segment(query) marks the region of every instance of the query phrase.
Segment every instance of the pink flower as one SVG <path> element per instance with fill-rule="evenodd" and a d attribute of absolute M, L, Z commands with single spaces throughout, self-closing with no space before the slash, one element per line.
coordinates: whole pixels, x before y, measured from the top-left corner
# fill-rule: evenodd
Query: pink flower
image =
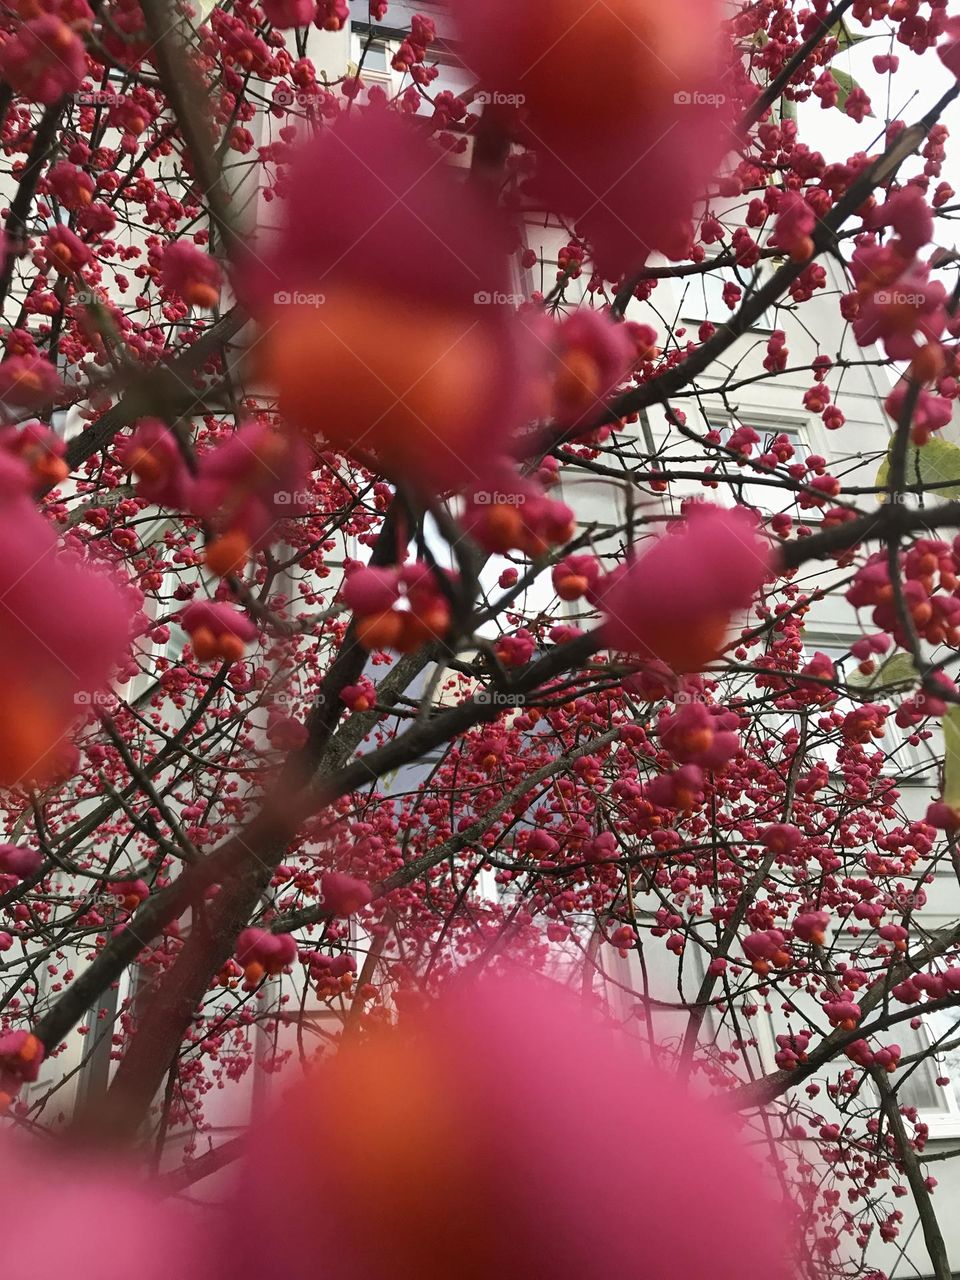
<path fill-rule="evenodd" d="M 357 566 L 347 571 L 340 596 L 347 607 L 359 615 L 382 613 L 392 608 L 399 598 L 400 592 L 399 570 L 395 567 Z"/>
<path fill-rule="evenodd" d="M 614 323 L 609 316 L 590 308 L 581 307 L 566 318 L 556 331 L 555 340 L 557 359 L 553 387 L 553 416 L 563 426 L 589 421 L 601 411 L 604 397 L 621 381 L 636 359 L 636 341 L 624 325 Z"/>
<path fill-rule="evenodd" d="M 785 855 L 794 851 L 803 840 L 803 833 L 795 825 L 778 823 L 763 828 L 759 834 L 760 841 L 765 847 L 779 855 Z"/>
<path fill-rule="evenodd" d="M 878 289 L 860 302 L 859 312 L 853 320 L 853 329 L 856 340 L 862 347 L 882 341 L 887 355 L 894 360 L 911 361 L 925 345 L 939 338 L 947 323 L 945 287 L 938 281 L 929 281 L 927 268 L 918 266 L 901 275 L 888 286 Z"/>
<path fill-rule="evenodd" d="M 0 718 L 6 727 L 0 738 L 0 786 L 51 776 L 60 766 L 65 738 L 76 718 L 108 684 L 111 676 L 127 654 L 133 608 L 117 584 L 100 571 L 62 553 L 56 535 L 29 499 L 30 472 L 9 454 L 0 454 L 0 618 L 0 668 L 5 673 L 0 693 Z"/>
<path fill-rule="evenodd" d="M 553 983 L 510 978 L 498 981 L 453 983 L 437 1005 L 401 1018 L 401 1026 L 343 1046 L 254 1135 L 249 1159 L 236 1178 L 234 1208 L 222 1216 L 225 1272 L 236 1279 L 307 1274 L 322 1255 L 325 1280 L 447 1280 L 451 1277 L 550 1277 L 557 1280 L 644 1275 L 678 1280 L 741 1280 L 745 1276 L 782 1280 L 786 1276 L 785 1217 L 772 1196 L 777 1179 L 753 1157 L 722 1107 L 693 1095 L 649 1064 L 634 1046 L 586 1012 L 576 998 Z M 609 1123 L 610 1097 L 629 1099 L 614 1124 Z M 377 1205 L 376 1230 L 370 1230 L 370 1205 Z"/>
<path fill-rule="evenodd" d="M 925 822 L 936 829 L 943 830 L 949 833 L 953 833 L 960 830 L 960 809 L 949 806 L 942 801 L 930 803 L 925 814 Z"/>
<path fill-rule="evenodd" d="M 654 777 L 644 785 L 644 798 L 655 806 L 688 811 L 695 807 L 703 798 L 704 790 L 704 779 L 702 770 L 697 765 L 686 764 L 677 770 Z"/>
<path fill-rule="evenodd" d="M 26 1030 L 16 1030 L 0 1036 L 0 1113 L 5 1111 L 23 1083 L 37 1080 L 45 1054 L 43 1043 L 35 1036 Z"/>
<path fill-rule="evenodd" d="M 812 92 L 820 101 L 822 110 L 835 107 L 839 101 L 840 91 L 840 86 L 829 70 L 824 70 L 814 83 Z"/>
<path fill-rule="evenodd" d="M 320 903 L 335 916 L 345 918 L 355 913 L 372 901 L 373 895 L 369 885 L 364 881 L 345 873 L 330 871 L 322 874 Z"/>
<path fill-rule="evenodd" d="M 287 431 L 278 431 L 264 423 L 249 423 L 242 426 L 224 442 L 200 455 L 196 474 L 187 492 L 191 510 L 211 524 L 218 536 L 207 548 L 205 558 L 209 567 L 221 576 L 242 569 L 250 553 L 278 537 L 280 520 L 301 509 L 306 501 L 305 487 L 311 464 L 310 449 L 303 440 Z"/>
<path fill-rule="evenodd" d="M 313 20 L 316 10 L 315 0 L 263 0 L 262 7 L 269 22 L 278 29 L 283 29 L 309 25 Z"/>
<path fill-rule="evenodd" d="M 180 298 L 189 305 L 208 309 L 215 306 L 220 297 L 221 272 L 216 260 L 186 240 L 181 239 L 167 245 L 163 254 L 161 272 L 161 283 L 165 292 Z"/>
<path fill-rule="evenodd" d="M 822 413 L 829 403 L 831 395 L 830 389 L 824 383 L 820 382 L 808 389 L 805 393 L 803 399 L 804 406 L 813 413 Z"/>
<path fill-rule="evenodd" d="M 868 219 L 868 226 L 875 228 L 891 226 L 900 240 L 903 253 L 910 258 L 932 239 L 934 231 L 933 217 L 923 191 L 915 185 L 908 185 L 892 195 L 881 205 L 872 210 Z"/>
<path fill-rule="evenodd" d="M 46 358 L 36 355 L 10 356 L 0 364 L 0 411 L 4 403 L 14 407 L 35 408 L 52 401 L 60 390 L 61 382 L 53 365 Z"/>
<path fill-rule="evenodd" d="M 659 727 L 661 743 L 677 763 L 698 765 L 702 769 L 720 770 L 730 761 L 741 746 L 736 732 L 738 716 L 719 707 L 707 707 L 701 702 L 689 702 L 681 705 L 674 714 L 663 718 Z"/>
<path fill-rule="evenodd" d="M 351 711 L 362 712 L 372 709 L 376 704 L 376 690 L 372 682 L 366 678 L 362 678 L 358 683 L 346 686 L 341 690 L 340 698 Z"/>
<path fill-rule="evenodd" d="M 66 447 L 64 440 L 43 423 L 29 422 L 20 427 L 0 428 L 0 446 L 26 465 L 37 487 L 44 489 L 57 484 L 68 476 L 68 468 L 64 458 Z"/>
<path fill-rule="evenodd" d="M 960 79 L 960 17 L 955 16 L 948 19 L 944 27 L 945 39 L 937 48 L 937 52 L 942 62 L 953 75 Z"/>
<path fill-rule="evenodd" d="M 113 127 L 135 136 L 144 132 L 156 115 L 155 105 L 144 91 L 138 91 L 138 96 L 120 96 L 108 113 L 108 123 Z"/>
<path fill-rule="evenodd" d="M 461 522 L 465 531 L 483 548 L 494 553 L 504 553 L 512 549 L 521 550 L 534 557 L 542 555 L 549 547 L 562 544 L 572 537 L 575 529 L 574 512 L 565 503 L 548 497 L 539 483 L 533 478 L 521 476 L 514 462 L 506 458 L 495 458 L 486 465 L 482 479 L 468 490 Z"/>
<path fill-rule="evenodd" d="M 283 972 L 297 958 L 297 943 L 291 934 L 277 934 L 255 927 L 248 927 L 238 935 L 235 950 L 236 958 L 244 968 L 246 989 L 253 989 L 266 976 L 275 976 Z"/>
<path fill-rule="evenodd" d="M 934 431 L 940 430 L 952 420 L 953 404 L 949 399 L 933 395 L 921 388 L 917 395 L 912 417 L 911 436 L 914 443 L 920 445 L 926 442 Z M 886 411 L 894 421 L 899 421 L 904 410 L 904 406 L 908 391 L 908 383 L 904 381 L 897 384 L 884 403 Z"/>
<path fill-rule="evenodd" d="M 635 560 L 616 570 L 597 586 L 604 617 L 604 638 L 609 646 L 645 657 L 654 657 L 670 664 L 677 673 L 699 671 L 721 654 L 734 614 L 746 609 L 772 568 L 771 550 L 757 535 L 755 521 L 743 508 L 728 510 L 697 504 L 680 526 L 661 537 Z"/>
<path fill-rule="evenodd" d="M 79 88 L 86 72 L 86 61 L 83 41 L 61 18 L 48 12 L 20 24 L 15 34 L 7 36 L 0 48 L 0 77 L 7 81 L 14 91 L 30 101 L 48 105 Z"/>
<path fill-rule="evenodd" d="M 811 235 L 816 225 L 817 219 L 813 210 L 803 197 L 794 192 L 787 192 L 781 200 L 778 209 L 774 232 L 770 239 L 770 244 L 781 249 L 793 260 L 800 262 L 809 259 L 815 250 Z"/>
<path fill-rule="evenodd" d="M 559 598 L 565 601 L 573 601 L 591 593 L 599 580 L 601 569 L 600 563 L 593 555 L 576 554 L 565 557 L 554 566 L 551 575 L 554 588 Z"/>
<path fill-rule="evenodd" d="M 191 637 L 191 642 L 197 659 L 202 662 L 218 659 L 229 662 L 239 661 L 243 656 L 247 644 L 257 636 L 257 629 L 250 619 L 226 602 L 195 601 L 185 608 L 180 617 L 181 624 Z"/>
<path fill-rule="evenodd" d="M 530 336 L 511 306 L 507 231 L 500 212 L 475 185 L 463 183 L 410 124 L 391 111 L 368 110 L 324 131 L 301 152 L 291 167 L 285 222 L 267 272 L 252 269 L 235 283 L 267 326 L 261 346 L 263 374 L 276 386 L 281 410 L 292 424 L 324 437 L 330 445 L 429 491 L 461 487 L 477 478 L 490 454 L 506 451 L 513 429 L 522 423 Z"/>
<path fill-rule="evenodd" d="M 90 204 L 95 187 L 94 178 L 68 161 L 63 160 L 54 165 L 47 176 L 47 182 L 50 190 L 64 207 L 73 210 L 78 210 Z"/>
<path fill-rule="evenodd" d="M 524 628 L 511 635 L 504 635 L 498 639 L 494 647 L 494 653 L 502 665 L 508 667 L 517 667 L 526 665 L 531 659 L 536 649 L 536 642 L 534 636 Z"/>
<path fill-rule="evenodd" d="M 192 480 L 182 453 L 173 434 L 163 421 L 148 418 L 142 420 L 132 436 L 118 443 L 116 452 L 120 463 L 137 477 L 136 493 L 153 503 L 176 508 L 186 506 Z"/>
<path fill-rule="evenodd" d="M 108 883 L 107 889 L 116 899 L 119 905 L 129 911 L 134 910 L 150 896 L 150 888 L 143 879 L 117 881 Z"/>
<path fill-rule="evenodd" d="M 266 733 L 268 740 L 275 749 L 286 752 L 296 750 L 304 745 L 310 736 L 306 726 L 294 716 L 285 714 L 274 707 L 270 711 Z"/>
<path fill-rule="evenodd" d="M 21 879 L 25 879 L 36 873 L 43 866 L 43 856 L 39 851 L 25 848 L 11 844 L 0 844 L 0 873 Z"/>
<path fill-rule="evenodd" d="M 74 274 L 93 261 L 93 253 L 68 226 L 58 225 L 49 231 L 43 238 L 44 254 L 49 265 L 62 274 Z"/>
<path fill-rule="evenodd" d="M 850 998 L 844 998 L 842 994 L 839 998 L 828 999 L 824 1003 L 824 1010 L 832 1024 L 845 1030 L 853 1030 L 859 1021 L 862 1013 L 860 1006 Z"/>
<path fill-rule="evenodd" d="M 863 119 L 873 115 L 871 100 L 861 86 L 854 86 L 848 94 L 843 107 L 844 112 L 858 123 L 862 123 Z"/>
<path fill-rule="evenodd" d="M 785 936 L 780 930 L 771 929 L 754 932 L 743 939 L 744 954 L 752 961 L 753 967 L 758 973 L 767 974 L 771 965 L 782 968 L 790 964 L 791 956 L 785 945 Z"/>
<path fill-rule="evenodd" d="M 802 940 L 818 945 L 823 945 L 825 941 L 825 931 L 831 920 L 830 912 L 824 911 L 810 911 L 798 914 L 795 918 L 793 924 L 793 930 L 796 936 Z"/>
<path fill-rule="evenodd" d="M 368 650 L 388 649 L 410 652 L 427 640 L 443 636 L 448 630 L 451 614 L 450 605 L 433 568 L 423 561 L 413 561 L 399 567 L 353 566 L 348 570 L 342 593 L 343 601 L 354 610 L 357 639 Z M 361 681 L 356 697 L 368 701 L 368 709 L 374 705 Z M 402 598 L 407 602 L 408 609 L 394 608 Z"/>
<path fill-rule="evenodd" d="M 553 0 L 545 6 L 494 0 L 482 5 L 460 0 L 457 10 L 465 62 L 487 87 L 520 104 L 524 140 L 536 154 L 537 168 L 531 194 L 556 212 L 568 215 L 593 242 L 595 261 L 612 279 L 646 259 L 653 250 L 681 257 L 692 236 L 691 209 L 725 151 L 725 94 L 714 91 L 713 47 L 720 15 L 712 0 L 684 0 L 668 6 L 652 0 L 616 0 L 587 10 L 576 0 Z"/>

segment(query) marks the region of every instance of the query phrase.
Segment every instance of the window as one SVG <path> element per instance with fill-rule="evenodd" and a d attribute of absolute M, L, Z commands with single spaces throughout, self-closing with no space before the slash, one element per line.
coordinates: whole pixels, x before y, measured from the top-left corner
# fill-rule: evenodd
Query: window
<path fill-rule="evenodd" d="M 718 432 L 724 445 L 739 427 L 752 427 L 761 438 L 748 458 L 755 461 L 762 455 L 773 450 L 778 437 L 785 437 L 794 450 L 793 456 L 781 465 L 785 467 L 804 461 L 815 452 L 810 444 L 805 427 L 797 421 L 765 419 L 761 416 L 733 417 L 727 413 L 707 413 L 706 428 Z M 768 515 L 787 510 L 793 512 L 796 500 L 795 491 L 785 489 L 778 483 L 765 483 L 767 479 L 775 482 L 777 475 L 752 468 L 748 462 L 741 468 L 731 459 L 720 458 L 720 470 L 728 474 L 742 475 L 742 483 L 728 486 L 735 501 L 753 507 Z M 805 520 L 816 513 L 804 513 Z"/>
<path fill-rule="evenodd" d="M 953 1136 L 960 1133 L 960 1009 L 943 1009 L 923 1013 L 920 1027 L 914 1030 L 908 1022 L 896 1025 L 894 1038 L 901 1046 L 905 1060 L 923 1052 L 930 1055 L 906 1066 L 892 1080 L 898 1084 L 898 1096 L 901 1104 L 917 1107 L 930 1129 L 931 1138 Z M 938 1079 L 947 1082 L 938 1085 Z"/>
<path fill-rule="evenodd" d="M 388 53 L 387 45 L 382 41 L 373 41 L 368 44 L 364 41 L 360 47 L 360 55 L 364 74 L 370 72 L 386 74 L 389 70 Z"/>
<path fill-rule="evenodd" d="M 903 733 L 895 723 L 892 707 L 885 724 L 884 737 L 872 740 L 873 749 L 884 752 L 887 757 L 883 772 L 898 774 L 902 781 L 920 781 L 924 771 L 921 767 L 921 759 L 916 750 L 907 743 Z M 856 672 L 857 660 L 850 654 L 847 638 L 835 635 L 823 640 L 807 633 L 804 638 L 804 663 L 810 660 L 815 652 L 822 652 L 834 662 L 840 682 L 847 680 Z M 853 710 L 864 702 L 875 701 L 889 706 L 889 700 L 881 687 L 872 692 L 864 687 L 862 700 L 840 696 L 831 709 L 843 714 Z M 836 767 L 839 739 L 836 735 L 828 741 L 820 743 L 815 749 L 833 771 Z"/>
<path fill-rule="evenodd" d="M 745 297 L 765 283 L 763 264 L 754 269 L 738 267 L 734 264 L 715 267 L 695 276 L 684 283 L 681 310 L 684 320 L 698 323 L 706 320 L 718 326 L 724 324 L 733 316 Z M 769 307 L 753 325 L 753 329 L 771 331 L 777 327 L 774 309 Z M 726 284 L 732 284 L 740 290 L 740 297 L 732 310 L 724 301 L 723 291 Z M 726 252 L 718 250 L 707 259 L 715 258 Z"/>

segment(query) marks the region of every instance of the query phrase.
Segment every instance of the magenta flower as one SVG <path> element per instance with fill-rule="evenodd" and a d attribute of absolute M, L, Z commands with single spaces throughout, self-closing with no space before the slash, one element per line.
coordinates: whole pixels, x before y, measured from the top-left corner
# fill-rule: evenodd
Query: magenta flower
<path fill-rule="evenodd" d="M 15 91 L 30 101 L 49 105 L 79 88 L 86 72 L 86 58 L 82 39 L 59 17 L 50 13 L 44 13 L 23 23 L 14 34 L 6 36 L 0 48 L 0 77 L 8 82 Z"/>
<path fill-rule="evenodd" d="M 394 113 L 371 110 L 324 131 L 301 152 L 291 167 L 285 221 L 267 270 L 254 264 L 235 283 L 267 328 L 258 352 L 264 377 L 277 388 L 280 409 L 292 425 L 324 438 L 334 447 L 426 491 L 462 487 L 480 476 L 491 453 L 507 451 L 512 433 L 525 419 L 528 331 L 517 319 L 508 268 L 508 231 L 497 204 L 474 185 L 462 183 L 437 150 Z"/>
<path fill-rule="evenodd" d="M 0 714 L 6 727 L 0 739 L 0 786 L 55 774 L 68 732 L 79 715 L 107 688 L 110 679 L 126 655 L 131 634 L 132 603 L 107 574 L 63 553 L 54 532 L 28 497 L 33 479 L 25 466 L 11 455 L 0 453 L 0 538 L 5 552 L 0 560 L 0 666 L 5 674 L 0 694 Z"/>
<path fill-rule="evenodd" d="M 223 1214 L 224 1273 L 236 1280 L 308 1274 L 322 1256 L 324 1280 L 436 1280 L 550 1276 L 551 1280 L 644 1276 L 682 1280 L 785 1280 L 787 1218 L 774 1199 L 777 1179 L 743 1143 L 732 1117 L 653 1068 L 629 1041 L 587 1013 L 572 995 L 549 982 L 511 978 L 453 985 L 437 1004 L 404 1016 L 399 1027 L 343 1046 L 261 1126 L 235 1184 L 233 1210 Z M 615 1125 L 609 1122 L 609 1098 L 626 1099 Z"/>
<path fill-rule="evenodd" d="M 2 416 L 3 405 L 32 409 L 52 401 L 61 389 L 61 383 L 55 368 L 46 358 L 36 355 L 12 356 L 0 363 L 0 416 Z"/>
<path fill-rule="evenodd" d="M 166 246 L 163 254 L 161 272 L 161 284 L 166 293 L 180 298 L 189 305 L 208 309 L 215 306 L 220 297 L 221 272 L 216 260 L 186 240 L 178 240 Z"/>
<path fill-rule="evenodd" d="M 357 912 L 371 901 L 373 896 L 369 885 L 364 881 L 345 873 L 332 871 L 324 873 L 321 879 L 321 904 L 335 916 L 345 918 Z"/>
<path fill-rule="evenodd" d="M 771 549 L 757 535 L 755 519 L 743 508 L 728 510 L 701 504 L 694 507 L 684 522 L 657 540 L 635 560 L 611 573 L 596 589 L 605 618 L 605 638 L 610 647 L 668 662 L 677 673 L 700 671 L 722 652 L 733 616 L 746 608 L 772 569 Z"/>
<path fill-rule="evenodd" d="M 195 656 L 202 662 L 218 659 L 229 662 L 237 662 L 243 657 L 246 647 L 257 635 L 257 629 L 247 616 L 227 602 L 194 601 L 184 609 L 180 616 L 181 625 L 190 635 Z"/>
<path fill-rule="evenodd" d="M 179 509 L 186 505 L 192 482 L 182 451 L 170 429 L 161 420 L 149 418 L 141 421 L 133 435 L 119 442 L 117 446 L 117 456 L 123 466 L 133 472 L 137 479 L 136 492 L 150 502 Z"/>

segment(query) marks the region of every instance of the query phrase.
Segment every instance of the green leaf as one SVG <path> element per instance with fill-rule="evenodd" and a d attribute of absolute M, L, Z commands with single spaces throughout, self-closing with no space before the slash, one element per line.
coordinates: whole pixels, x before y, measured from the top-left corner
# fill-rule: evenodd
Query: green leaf
<path fill-rule="evenodd" d="M 953 808 L 960 807 L 960 707 L 950 706 L 943 716 L 944 749 L 943 802 Z"/>
<path fill-rule="evenodd" d="M 782 97 L 780 100 L 780 110 L 781 120 L 788 120 L 797 121 L 797 106 L 795 100 Z"/>
<path fill-rule="evenodd" d="M 842 111 L 850 94 L 855 88 L 859 88 L 858 82 L 849 74 L 835 67 L 830 67 L 830 73 L 839 86 L 840 91 L 836 104 L 836 108 Z"/>
<path fill-rule="evenodd" d="M 932 438 L 923 446 L 908 446 L 905 478 L 908 485 L 941 486 L 929 489 L 929 497 L 935 499 L 949 499 L 960 498 L 960 447 L 942 439 Z M 885 488 L 889 483 L 890 458 L 889 452 L 877 471 L 876 484 L 878 488 Z M 880 494 L 880 501 L 885 500 L 885 496 Z"/>
<path fill-rule="evenodd" d="M 862 34 L 852 32 L 842 18 L 827 32 L 827 38 L 836 38 L 838 42 L 838 52 L 845 52 L 861 41 L 870 38 Z"/>
<path fill-rule="evenodd" d="M 911 656 L 903 652 L 899 652 L 886 659 L 875 671 L 866 676 L 856 669 L 847 677 L 846 682 L 849 686 L 862 688 L 873 691 L 899 685 L 911 684 L 916 680 L 918 675 Z"/>

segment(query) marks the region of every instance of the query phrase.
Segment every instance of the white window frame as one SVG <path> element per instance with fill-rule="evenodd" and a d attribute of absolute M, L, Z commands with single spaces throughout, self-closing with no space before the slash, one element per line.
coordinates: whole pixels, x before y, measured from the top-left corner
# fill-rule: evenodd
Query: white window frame
<path fill-rule="evenodd" d="M 816 426 L 809 415 L 771 412 L 769 407 L 754 411 L 748 406 L 744 408 L 738 406 L 735 412 L 722 405 L 715 407 L 707 399 L 701 406 L 700 415 L 704 432 L 716 429 L 724 435 L 741 426 L 752 427 L 761 437 L 761 443 L 750 456 L 753 461 L 765 451 L 764 443 L 779 434 L 787 434 L 793 443 L 803 446 L 797 452 L 797 459 L 813 456 L 828 457 L 828 452 Z M 765 494 L 775 495 L 779 492 L 774 486 L 758 485 L 759 493 L 750 494 L 751 475 L 761 475 L 751 468 L 749 462 L 742 468 L 743 478 L 744 502 L 765 514 L 787 511 L 805 524 L 816 524 L 819 518 L 819 509 L 815 508 L 797 513 L 795 497 L 792 490 L 787 492 L 789 499 L 780 504 L 767 504 L 762 501 Z M 716 495 L 724 494 L 724 505 L 735 505 L 733 485 L 722 483 Z"/>
<path fill-rule="evenodd" d="M 762 288 L 769 273 L 768 260 L 762 259 L 753 267 L 739 267 L 734 263 L 718 266 L 692 276 L 681 284 L 681 320 L 688 324 L 712 323 L 717 326 L 727 323 L 736 313 L 748 291 L 749 279 L 754 274 L 758 275 L 757 289 Z M 771 334 L 778 326 L 774 309 L 770 307 L 749 329 L 749 333 Z M 723 285 L 728 281 L 737 285 L 741 290 L 741 299 L 731 311 L 721 297 Z M 713 245 L 708 247 L 705 263 L 713 263 L 719 258 L 729 252 L 730 246 Z"/>

